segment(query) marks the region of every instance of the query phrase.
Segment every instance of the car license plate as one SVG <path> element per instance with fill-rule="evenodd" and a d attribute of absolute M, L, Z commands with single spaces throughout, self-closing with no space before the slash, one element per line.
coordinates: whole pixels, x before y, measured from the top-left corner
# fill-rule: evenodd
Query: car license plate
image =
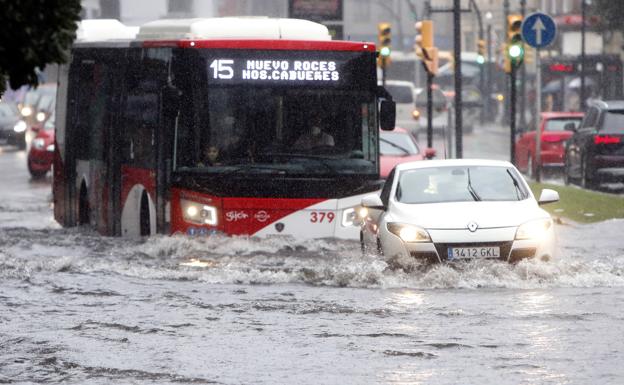
<path fill-rule="evenodd" d="M 448 259 L 451 260 L 455 259 L 476 258 L 500 258 L 500 247 L 453 247 L 448 249 Z"/>

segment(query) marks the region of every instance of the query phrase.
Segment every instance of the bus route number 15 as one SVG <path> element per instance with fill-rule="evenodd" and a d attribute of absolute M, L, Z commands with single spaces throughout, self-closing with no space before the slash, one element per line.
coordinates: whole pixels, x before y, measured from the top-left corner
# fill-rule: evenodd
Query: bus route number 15
<path fill-rule="evenodd" d="M 234 72 L 232 66 L 235 61 L 228 59 L 214 59 L 210 65 L 213 70 L 213 79 L 230 79 L 234 77 Z"/>

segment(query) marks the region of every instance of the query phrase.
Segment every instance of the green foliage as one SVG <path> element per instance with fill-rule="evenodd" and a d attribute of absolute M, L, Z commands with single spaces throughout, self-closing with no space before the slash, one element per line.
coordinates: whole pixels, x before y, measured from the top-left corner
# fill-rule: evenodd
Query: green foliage
<path fill-rule="evenodd" d="M 567 218 L 580 223 L 589 223 L 602 221 L 617 218 L 624 218 L 624 197 L 620 195 L 594 191 L 585 190 L 575 186 L 566 186 L 547 184 L 533 183 L 529 183 L 532 190 L 538 200 L 542 189 L 545 188 L 552 189 L 558 192 L 560 196 L 560 201 L 556 203 L 547 204 L 542 207 L 554 216 Z"/>
<path fill-rule="evenodd" d="M 603 27 L 608 30 L 619 30 L 624 32 L 624 23 L 621 22 L 624 20 L 624 1 L 604 0 L 593 0 L 591 7 L 591 12 L 599 16 L 601 19 Z"/>
<path fill-rule="evenodd" d="M 49 63 L 64 63 L 68 58 L 68 50 L 75 37 L 75 33 L 81 9 L 80 0 L 0 0 L 0 94 L 4 89 L 8 77 L 11 88 L 16 89 L 25 84 L 37 85 L 36 67 L 42 69 Z"/>

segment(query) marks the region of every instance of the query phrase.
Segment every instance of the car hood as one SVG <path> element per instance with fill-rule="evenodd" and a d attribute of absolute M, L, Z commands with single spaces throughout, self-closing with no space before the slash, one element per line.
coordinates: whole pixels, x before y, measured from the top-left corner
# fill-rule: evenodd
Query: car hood
<path fill-rule="evenodd" d="M 479 228 L 514 227 L 533 219 L 549 217 L 549 214 L 538 206 L 535 200 L 531 198 L 522 201 L 512 202 L 460 202 L 425 204 L 406 204 L 393 202 L 389 209 L 389 215 L 385 218 L 389 222 L 411 223 L 429 229 L 465 229 L 469 222 L 476 222 Z"/>

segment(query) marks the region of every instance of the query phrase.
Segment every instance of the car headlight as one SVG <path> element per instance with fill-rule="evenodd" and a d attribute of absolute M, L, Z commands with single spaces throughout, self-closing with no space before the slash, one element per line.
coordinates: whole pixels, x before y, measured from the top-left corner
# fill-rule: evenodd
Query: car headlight
<path fill-rule="evenodd" d="M 217 211 L 216 207 L 207 205 L 189 200 L 181 199 L 181 206 L 183 213 L 183 217 L 185 221 L 201 224 L 205 224 L 214 226 L 217 225 Z"/>
<path fill-rule="evenodd" d="M 45 120 L 46 116 L 47 115 L 43 112 L 38 112 L 36 115 L 36 120 L 39 122 L 43 122 Z"/>
<path fill-rule="evenodd" d="M 534 220 L 524 223 L 518 227 L 515 238 L 516 240 L 531 239 L 539 239 L 543 237 L 552 226 L 552 218 L 541 218 L 543 219 Z"/>
<path fill-rule="evenodd" d="M 33 148 L 38 149 L 43 149 L 43 148 L 45 144 L 45 140 L 42 138 L 35 138 L 34 140 L 33 138 L 32 144 Z"/>
<path fill-rule="evenodd" d="M 398 223 L 387 223 L 387 230 L 401 238 L 405 242 L 431 242 L 431 238 L 426 230 L 418 226 L 408 224 Z"/>
<path fill-rule="evenodd" d="M 31 107 L 27 106 L 26 106 L 22 108 L 21 111 L 22 116 L 27 117 L 31 115 L 32 115 L 33 111 Z"/>
<path fill-rule="evenodd" d="M 54 144 L 51 144 L 47 146 L 46 149 L 49 152 L 54 152 L 55 147 Z"/>
<path fill-rule="evenodd" d="M 27 124 L 24 121 L 20 120 L 14 125 L 13 129 L 16 133 L 20 133 L 24 132 L 27 128 Z"/>

